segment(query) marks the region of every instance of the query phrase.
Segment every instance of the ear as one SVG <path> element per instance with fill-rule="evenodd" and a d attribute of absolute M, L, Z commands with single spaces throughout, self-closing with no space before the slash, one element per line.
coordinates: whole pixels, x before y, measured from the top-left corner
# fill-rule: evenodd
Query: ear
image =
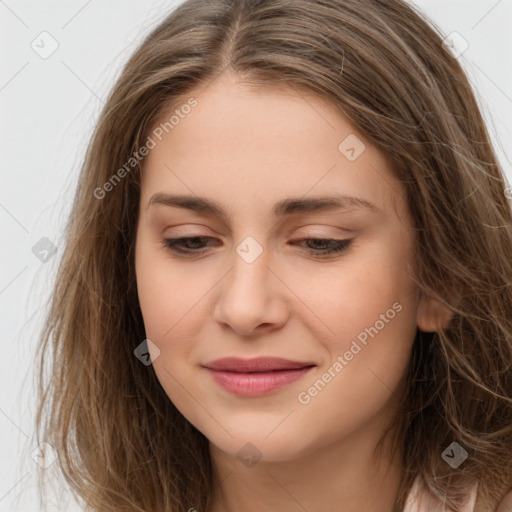
<path fill-rule="evenodd" d="M 434 298 L 426 296 L 423 292 L 420 292 L 420 296 L 417 308 L 417 325 L 420 331 L 427 332 L 436 332 L 445 329 L 448 325 L 454 314 L 448 307 L 438 300 Z"/>

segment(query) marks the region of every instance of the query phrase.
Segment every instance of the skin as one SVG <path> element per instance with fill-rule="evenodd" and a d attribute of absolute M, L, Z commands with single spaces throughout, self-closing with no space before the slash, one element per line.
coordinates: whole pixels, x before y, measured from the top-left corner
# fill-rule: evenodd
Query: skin
<path fill-rule="evenodd" d="M 404 379 L 416 330 L 434 331 L 446 325 L 451 317 L 442 305 L 422 295 L 411 278 L 415 233 L 402 189 L 384 155 L 324 99 L 288 88 L 253 91 L 229 74 L 205 88 L 189 92 L 199 103 L 146 157 L 142 179 L 136 245 L 137 288 L 147 336 L 161 352 L 152 351 L 154 369 L 165 392 L 184 416 L 210 440 L 210 451 L 218 483 L 209 512 L 234 511 L 344 511 L 391 512 L 399 482 L 401 456 L 386 449 L 378 460 L 373 452 L 404 392 Z M 202 364 L 227 355 L 241 357 L 276 356 L 317 365 L 304 377 L 266 396 L 237 397 L 217 385 Z M 376 205 L 380 213 L 357 207 L 273 217 L 273 204 L 288 197 L 307 198 L 336 192 L 364 198 Z M 306 405 L 297 396 L 311 387 L 366 328 L 373 325 L 397 302 L 402 308 Z M 157 192 L 198 195 L 216 201 L 231 215 L 230 219 L 163 204 L 147 204 Z M 207 248 L 203 255 L 188 257 L 173 253 L 163 242 L 165 237 L 213 237 L 184 247 Z M 303 242 L 305 238 L 355 239 L 345 251 L 322 259 L 311 252 L 325 245 Z M 337 147 L 351 133 L 367 146 L 357 159 L 351 162 Z M 248 235 L 255 239 L 263 252 L 250 264 L 235 251 Z M 246 448 L 258 462 L 250 466 L 236 454 L 249 442 L 257 448 Z"/>

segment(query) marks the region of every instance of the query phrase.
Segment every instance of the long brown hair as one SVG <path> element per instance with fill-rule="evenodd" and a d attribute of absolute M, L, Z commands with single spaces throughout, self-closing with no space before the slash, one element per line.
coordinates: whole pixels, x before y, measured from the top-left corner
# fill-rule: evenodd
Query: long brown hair
<path fill-rule="evenodd" d="M 151 366 L 143 365 L 133 352 L 146 337 L 137 297 L 134 263 L 134 246 L 143 159 L 139 158 L 151 127 L 170 106 L 184 104 L 193 88 L 207 85 L 228 69 L 254 88 L 290 87 L 324 97 L 387 155 L 407 194 L 407 200 L 417 231 L 415 280 L 423 293 L 438 298 L 455 313 L 449 327 L 437 333 L 417 332 L 407 378 L 407 396 L 396 419 L 394 443 L 403 453 L 403 477 L 393 512 L 400 512 L 416 475 L 455 511 L 470 483 L 479 482 L 478 512 L 491 512 L 512 484 L 512 211 L 506 196 L 504 178 L 470 85 L 457 59 L 443 47 L 441 33 L 404 0 L 186 0 L 158 25 L 129 60 L 105 104 L 83 163 L 50 309 L 40 342 L 39 405 L 36 421 L 37 442 L 47 441 L 59 454 L 58 466 L 66 481 L 88 509 L 104 512 L 121 510 L 182 512 L 207 509 L 214 484 L 207 439 L 186 420 L 165 394 Z M 443 461 L 442 452 L 455 440 L 468 452 L 468 459 L 457 469 Z"/>

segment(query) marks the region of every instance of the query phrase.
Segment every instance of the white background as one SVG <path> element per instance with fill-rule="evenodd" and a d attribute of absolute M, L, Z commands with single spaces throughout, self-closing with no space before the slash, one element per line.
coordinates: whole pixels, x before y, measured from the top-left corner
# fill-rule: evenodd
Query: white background
<path fill-rule="evenodd" d="M 0 74 L 0 144 L 1 166 L 0 207 L 0 283 L 1 347 L 4 357 L 0 359 L 0 512 L 30 512 L 40 510 L 35 491 L 35 462 L 31 459 L 34 409 L 34 349 L 44 312 L 44 303 L 50 295 L 53 274 L 60 255 L 59 240 L 66 222 L 80 164 L 88 139 L 107 93 L 133 49 L 141 40 L 178 2 L 130 0 L 86 0 L 31 2 L 19 0 L 0 0 L 0 32 L 2 55 Z M 508 180 L 512 183 L 512 141 L 512 69 L 510 55 L 512 44 L 512 0 L 418 0 L 414 2 L 447 34 L 457 31 L 470 45 L 461 58 L 481 104 Z M 31 42 L 46 30 L 58 43 L 58 48 L 48 59 L 42 59 L 31 47 Z M 57 254 L 44 264 L 32 253 L 32 247 L 43 237 L 47 237 L 57 245 Z M 61 503 L 48 510 L 70 511 L 77 510 Z"/>

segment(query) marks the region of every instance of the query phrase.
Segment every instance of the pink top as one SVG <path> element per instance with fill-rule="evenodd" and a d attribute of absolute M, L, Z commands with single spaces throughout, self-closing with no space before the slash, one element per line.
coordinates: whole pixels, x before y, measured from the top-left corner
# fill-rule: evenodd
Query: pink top
<path fill-rule="evenodd" d="M 446 512 L 446 508 L 443 506 L 443 502 L 428 491 L 425 487 L 420 485 L 421 478 L 417 477 L 414 482 L 410 492 L 407 498 L 403 512 Z M 461 508 L 460 512 L 475 512 L 475 506 L 478 488 L 478 483 L 475 483 L 469 490 L 466 504 Z M 512 512 L 512 490 L 503 497 L 495 512 Z"/>
<path fill-rule="evenodd" d="M 424 486 L 420 485 L 421 478 L 417 477 L 414 482 L 410 492 L 407 498 L 403 512 L 446 512 L 447 510 L 443 505 L 442 501 L 430 492 Z M 476 483 L 469 489 L 468 499 L 465 506 L 459 512 L 474 512 L 478 487 L 478 483 Z"/>

